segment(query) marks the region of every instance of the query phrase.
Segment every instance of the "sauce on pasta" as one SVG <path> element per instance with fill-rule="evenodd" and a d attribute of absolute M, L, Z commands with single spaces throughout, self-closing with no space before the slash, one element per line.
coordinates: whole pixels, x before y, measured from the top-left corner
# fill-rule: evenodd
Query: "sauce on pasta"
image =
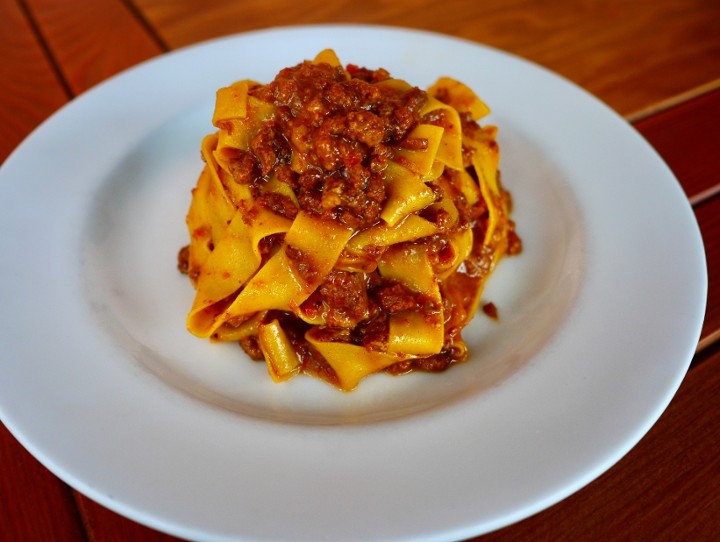
<path fill-rule="evenodd" d="M 218 90 L 212 121 L 218 131 L 205 137 L 201 146 L 205 166 L 194 189 L 187 219 L 190 243 L 179 252 L 179 268 L 188 275 L 197 292 L 187 319 L 188 330 L 200 338 L 238 342 L 251 358 L 265 361 L 273 381 L 284 381 L 300 373 L 316 376 L 343 390 L 353 390 L 366 375 L 382 371 L 399 375 L 413 370 L 442 371 L 468 357 L 462 330 L 478 310 L 486 279 L 504 255 L 519 253 L 522 247 L 510 218 L 511 198 L 501 185 L 496 128 L 478 123 L 490 111 L 471 89 L 454 79 L 442 78 L 425 91 L 393 77 L 385 70 L 342 65 L 332 50 L 325 50 L 314 59 L 282 70 L 268 85 L 244 80 Z"/>

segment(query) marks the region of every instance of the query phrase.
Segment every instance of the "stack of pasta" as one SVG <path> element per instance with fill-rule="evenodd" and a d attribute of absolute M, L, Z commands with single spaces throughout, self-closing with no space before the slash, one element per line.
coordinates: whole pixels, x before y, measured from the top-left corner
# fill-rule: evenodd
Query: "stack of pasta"
<path fill-rule="evenodd" d="M 314 375 L 345 391 L 353 390 L 366 375 L 383 371 L 399 375 L 414 370 L 439 371 L 468 358 L 461 331 L 478 310 L 485 281 L 503 255 L 520 251 L 520 242 L 509 216 L 511 199 L 500 183 L 496 129 L 477 122 L 490 111 L 471 89 L 454 79 L 442 78 L 425 92 L 389 75 L 388 71 L 341 64 L 333 50 L 325 50 L 312 60 L 282 70 L 269 85 L 243 79 L 218 91 L 212 121 L 218 131 L 204 138 L 201 148 L 205 166 L 193 191 L 187 222 L 191 243 L 180 252 L 180 268 L 188 274 L 197 292 L 186 322 L 193 335 L 213 340 L 238 342 L 252 359 L 265 360 L 272 379 L 280 382 L 300 373 Z"/>

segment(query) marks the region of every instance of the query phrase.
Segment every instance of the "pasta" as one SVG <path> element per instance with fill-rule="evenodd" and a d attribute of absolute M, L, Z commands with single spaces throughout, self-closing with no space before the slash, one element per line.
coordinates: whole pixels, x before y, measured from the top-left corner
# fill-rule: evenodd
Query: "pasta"
<path fill-rule="evenodd" d="M 245 79 L 218 90 L 212 122 L 218 131 L 203 138 L 201 152 L 205 165 L 194 189 L 186 221 L 191 242 L 180 251 L 180 268 L 188 274 L 197 293 L 187 318 L 188 331 L 201 338 L 238 342 L 252 359 L 265 361 L 271 378 L 278 383 L 301 373 L 316 376 L 345 391 L 353 390 L 366 375 L 382 371 L 397 375 L 415 370 L 440 371 L 468 357 L 461 331 L 478 310 L 485 282 L 503 255 L 520 252 L 522 246 L 510 217 L 510 195 L 501 185 L 496 128 L 478 124 L 490 111 L 469 87 L 451 78 L 441 78 L 425 92 L 389 75 L 388 71 L 342 64 L 330 48 L 311 60 L 282 70 L 269 85 Z"/>

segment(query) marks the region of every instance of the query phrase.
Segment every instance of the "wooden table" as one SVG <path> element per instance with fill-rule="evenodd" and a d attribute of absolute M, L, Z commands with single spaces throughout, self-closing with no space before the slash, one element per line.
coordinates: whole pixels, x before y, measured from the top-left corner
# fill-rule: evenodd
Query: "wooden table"
<path fill-rule="evenodd" d="M 145 59 L 212 37 L 270 26 L 326 22 L 375 23 L 439 31 L 504 49 L 550 68 L 594 93 L 627 119 L 652 143 L 676 174 L 693 206 L 705 240 L 709 275 L 709 301 L 701 339 L 691 368 L 674 400 L 655 426 L 627 456 L 593 483 L 546 511 L 480 539 L 491 540 L 717 540 L 720 535 L 720 295 L 720 95 L 720 3 L 715 0 L 679 0 L 580 2 L 553 0 L 419 1 L 383 0 L 360 2 L 353 0 L 260 0 L 203 2 L 196 0 L 0 0 L 0 157 L 4 160 L 28 133 L 61 106 L 100 81 Z M 174 539 L 137 524 L 102 507 L 61 482 L 25 451 L 3 426 L 0 430 L 0 541 L 153 541 Z"/>

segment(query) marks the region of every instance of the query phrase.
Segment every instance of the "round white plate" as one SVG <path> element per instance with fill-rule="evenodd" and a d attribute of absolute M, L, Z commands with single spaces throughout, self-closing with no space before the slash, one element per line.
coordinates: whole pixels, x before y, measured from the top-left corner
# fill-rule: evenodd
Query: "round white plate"
<path fill-rule="evenodd" d="M 621 118 L 582 90 L 536 65 L 485 47 L 445 36 L 400 29 L 348 25 L 271 29 L 208 42 L 142 64 L 98 86 L 52 116 L 17 149 L 0 169 L 0 278 L 1 318 L 0 413 L 9 430 L 48 468 L 84 494 L 123 515 L 181 537 L 206 540 L 435 540 L 467 538 L 515 522 L 564 498 L 607 470 L 645 434 L 672 398 L 693 355 L 703 319 L 707 285 L 703 245 L 691 208 L 672 174 L 646 142 Z M 306 376 L 277 385 L 235 345 L 216 345 L 190 336 L 183 323 L 194 293 L 186 277 L 175 271 L 176 252 L 188 240 L 183 219 L 201 166 L 199 140 L 209 132 L 215 89 L 245 77 L 268 83 L 281 68 L 307 59 L 328 46 L 335 49 L 343 62 L 382 68 L 423 88 L 444 74 L 467 82 L 494 110 L 488 122 L 499 125 L 503 179 L 515 198 L 514 216 L 525 247 L 523 255 L 502 261 L 485 293 L 500 309 L 499 323 L 479 315 L 465 333 L 472 353 L 470 361 L 440 375 L 371 376 L 349 395 Z"/>

